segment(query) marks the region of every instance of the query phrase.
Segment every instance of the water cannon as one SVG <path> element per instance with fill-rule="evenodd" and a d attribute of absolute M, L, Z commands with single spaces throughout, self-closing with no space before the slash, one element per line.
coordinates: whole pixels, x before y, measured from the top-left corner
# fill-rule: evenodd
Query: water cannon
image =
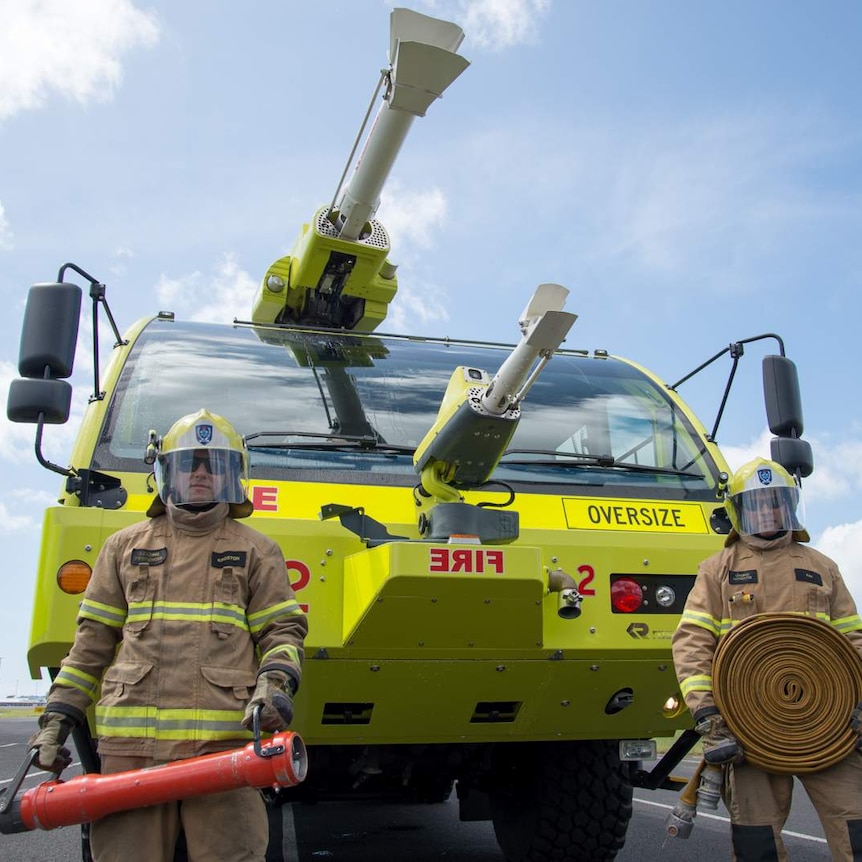
<path fill-rule="evenodd" d="M 414 467 L 420 475 L 421 503 L 431 511 L 420 513 L 419 529 L 422 534 L 435 539 L 458 532 L 476 535 L 483 541 L 511 541 L 517 538 L 517 513 L 495 513 L 464 503 L 460 491 L 480 488 L 489 478 L 509 444 L 521 418 L 520 404 L 575 322 L 577 315 L 562 310 L 569 291 L 558 284 L 541 284 L 518 319 L 522 337 L 493 378 L 482 369 L 459 366 L 452 373 L 436 420 L 417 448 L 414 457 Z"/>
<path fill-rule="evenodd" d="M 385 74 L 386 92 L 353 175 L 332 213 L 340 238 L 358 240 L 367 230 L 380 202 L 380 194 L 402 145 L 416 117 L 424 117 L 428 108 L 469 65 L 469 61 L 456 53 L 465 35 L 457 25 L 401 8 L 392 10 L 390 36 L 389 71 Z"/>
<path fill-rule="evenodd" d="M 522 334 L 521 341 L 502 365 L 482 396 L 482 404 L 485 410 L 500 417 L 517 408 L 546 364 L 562 342 L 578 316 L 562 310 L 569 290 L 557 284 L 547 283 L 540 285 L 519 318 L 519 324 Z M 532 367 L 538 357 L 539 363 Z"/>
<path fill-rule="evenodd" d="M 319 209 L 301 231 L 290 254 L 274 262 L 265 274 L 253 307 L 252 318 L 255 323 L 285 322 L 371 332 L 382 322 L 397 291 L 396 267 L 388 260 L 390 245 L 388 232 L 374 217 L 380 202 L 380 194 L 415 118 L 423 115 L 470 63 L 456 52 L 465 35 L 459 26 L 400 7 L 391 12 L 389 67 L 383 71 L 332 203 Z M 384 96 L 349 183 L 341 188 L 380 91 Z"/>

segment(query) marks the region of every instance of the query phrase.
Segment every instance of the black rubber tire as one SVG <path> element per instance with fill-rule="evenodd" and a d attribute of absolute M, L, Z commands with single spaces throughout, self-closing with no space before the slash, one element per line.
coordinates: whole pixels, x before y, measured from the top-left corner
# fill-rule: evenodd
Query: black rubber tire
<path fill-rule="evenodd" d="M 627 827 L 632 814 L 632 790 L 628 765 L 619 760 L 616 742 L 588 741 L 518 746 L 504 764 L 504 781 L 489 793 L 493 825 L 498 842 L 507 862 L 601 862 L 614 859 L 624 844 Z"/>

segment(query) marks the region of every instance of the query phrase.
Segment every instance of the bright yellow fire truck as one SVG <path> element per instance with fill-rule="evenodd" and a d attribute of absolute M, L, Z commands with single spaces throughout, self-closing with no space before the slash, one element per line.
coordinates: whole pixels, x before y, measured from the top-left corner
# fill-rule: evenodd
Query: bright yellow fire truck
<path fill-rule="evenodd" d="M 29 655 L 33 677 L 55 673 L 73 641 L 78 606 L 99 550 L 110 534 L 143 518 L 156 489 L 145 455 L 151 429 L 163 434 L 178 417 L 202 407 L 224 416 L 244 435 L 250 452 L 252 525 L 281 543 L 288 577 L 310 618 L 304 673 L 294 724 L 309 748 L 307 781 L 272 800 L 383 797 L 446 801 L 455 785 L 462 820 L 491 819 L 508 862 L 613 858 L 624 843 L 634 788 L 674 787 L 671 772 L 693 743 L 674 672 L 669 643 L 701 559 L 719 549 L 729 528 L 721 501 L 728 468 L 715 442 L 719 418 L 708 431 L 676 391 L 640 365 L 607 353 L 562 347 L 575 316 L 564 310 L 565 288 L 541 284 L 513 326 L 513 345 L 376 333 L 398 288 L 386 230 L 375 218 L 380 191 L 408 128 L 469 64 L 457 52 L 463 33 L 454 25 L 396 8 L 392 17 L 391 66 L 381 77 L 381 105 L 356 170 L 341 196 L 305 224 L 291 253 L 267 269 L 248 322 L 194 324 L 163 311 L 120 334 L 108 309 L 104 285 L 73 263 L 62 266 L 56 283 L 33 286 L 25 313 L 19 372 L 8 397 L 11 420 L 36 423 L 36 453 L 42 465 L 65 476 L 60 498 L 45 514 Z M 41 455 L 43 428 L 69 419 L 71 376 L 83 290 L 68 279 L 88 282 L 94 311 L 105 310 L 117 342 L 103 370 L 96 350 L 94 388 L 66 468 Z M 795 372 L 778 335 L 761 335 L 735 342 L 701 366 L 729 353 L 733 375 L 745 344 L 769 338 L 780 348 L 763 360 L 767 420 L 775 436 L 771 455 L 793 471 L 810 472 Z M 98 771 L 98 749 L 85 727 L 75 739 L 86 770 Z M 654 760 L 655 740 L 687 731 L 662 759 Z"/>

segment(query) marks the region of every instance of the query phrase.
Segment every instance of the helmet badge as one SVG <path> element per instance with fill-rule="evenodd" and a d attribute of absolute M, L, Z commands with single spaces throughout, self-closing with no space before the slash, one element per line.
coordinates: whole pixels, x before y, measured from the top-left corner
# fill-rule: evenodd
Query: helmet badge
<path fill-rule="evenodd" d="M 195 426 L 196 439 L 200 445 L 207 445 L 212 442 L 213 436 L 213 426 L 210 424 L 199 424 Z"/>
<path fill-rule="evenodd" d="M 762 485 L 770 485 L 772 481 L 773 477 L 773 473 L 771 468 L 759 468 L 757 471 L 757 475 L 758 479 Z"/>

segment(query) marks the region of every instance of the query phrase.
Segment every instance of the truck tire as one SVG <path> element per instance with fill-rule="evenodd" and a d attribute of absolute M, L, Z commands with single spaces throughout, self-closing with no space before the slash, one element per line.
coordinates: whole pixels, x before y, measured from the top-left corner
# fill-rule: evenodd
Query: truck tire
<path fill-rule="evenodd" d="M 573 862 L 613 860 L 624 844 L 626 831 L 632 812 L 632 790 L 628 766 L 619 760 L 616 742 L 588 741 L 518 745 L 514 752 L 505 752 L 501 784 L 490 792 L 491 815 L 497 840 L 507 862 Z"/>

